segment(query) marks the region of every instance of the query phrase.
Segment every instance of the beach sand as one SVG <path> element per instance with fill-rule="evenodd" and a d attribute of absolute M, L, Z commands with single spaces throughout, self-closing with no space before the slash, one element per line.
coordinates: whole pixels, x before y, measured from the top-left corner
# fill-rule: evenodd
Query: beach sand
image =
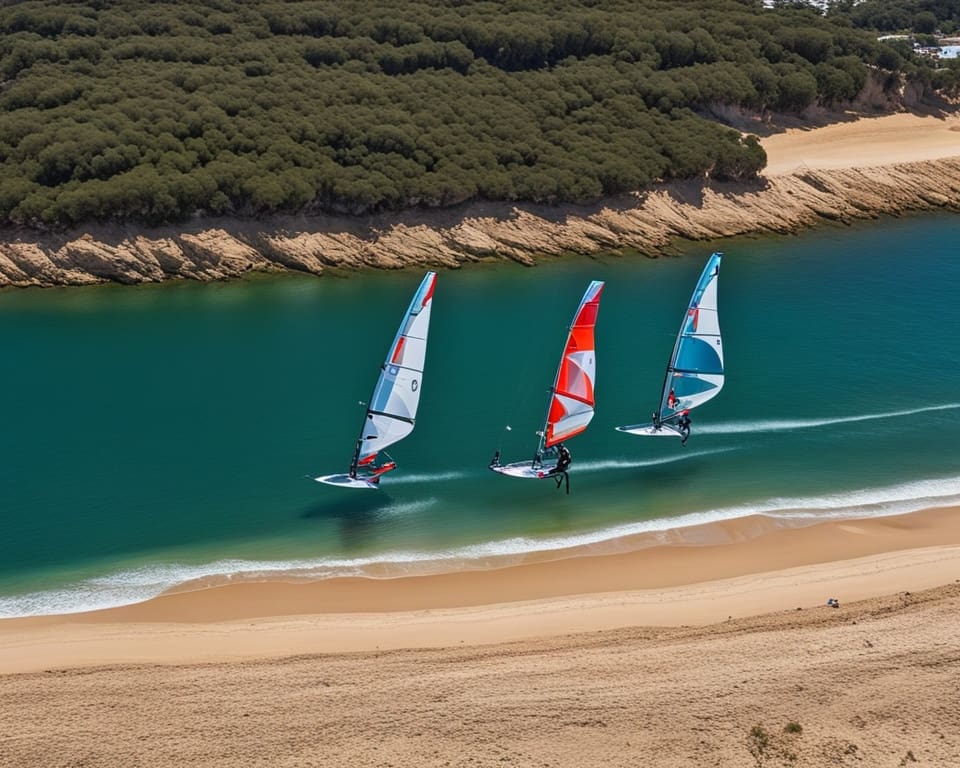
<path fill-rule="evenodd" d="M 794 128 L 764 138 L 761 143 L 767 153 L 768 162 L 763 175 L 776 177 L 805 169 L 851 169 L 941 159 L 960 155 L 960 114 L 953 113 L 945 117 L 910 113 L 898 113 L 881 117 L 860 119 L 813 129 Z"/>
<path fill-rule="evenodd" d="M 0 766 L 320 766 L 593 766 L 909 766 L 960 766 L 960 509 L 951 507 L 889 517 L 801 524 L 751 517 L 526 558 L 523 562 L 487 562 L 482 569 L 385 579 L 340 579 L 309 583 L 257 582 L 194 586 L 144 603 L 92 613 L 0 621 Z M 808 168 L 852 168 L 960 155 L 959 119 L 897 115 L 766 137 L 770 175 Z"/>
<path fill-rule="evenodd" d="M 497 569 L 384 580 L 341 579 L 309 584 L 246 583 L 167 595 L 139 605 L 80 615 L 0 621 L 0 765 L 637 765 L 908 765 L 908 754 L 928 765 L 960 765 L 960 509 L 950 508 L 898 516 L 785 528 L 765 518 L 745 518 L 662 535 L 657 547 L 641 539 L 620 543 L 636 550 L 576 556 Z M 840 600 L 840 608 L 826 607 L 828 596 Z"/>

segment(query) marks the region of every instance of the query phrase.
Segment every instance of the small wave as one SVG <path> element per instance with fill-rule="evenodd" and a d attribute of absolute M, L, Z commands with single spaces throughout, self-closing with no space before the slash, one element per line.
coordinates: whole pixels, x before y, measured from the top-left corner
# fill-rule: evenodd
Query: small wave
<path fill-rule="evenodd" d="M 949 403 L 941 405 L 896 411 L 831 418 L 782 420 L 764 420 L 697 425 L 694 430 L 700 434 L 734 434 L 772 432 L 813 428 L 832 425 L 902 417 L 937 411 L 960 409 L 960 403 Z"/>
<path fill-rule="evenodd" d="M 626 523 L 595 531 L 543 539 L 518 538 L 471 546 L 458 553 L 461 557 L 476 558 L 541 551 L 552 551 L 600 543 L 636 534 L 653 533 L 755 515 L 786 519 L 840 519 L 888 516 L 960 504 L 960 476 L 914 481 L 898 485 L 807 497 L 775 497 L 748 504 L 698 511 L 676 516 Z"/>
<path fill-rule="evenodd" d="M 592 472 L 616 469 L 628 469 L 662 465 L 683 461 L 699 457 L 724 453 L 736 450 L 736 447 L 724 448 L 687 452 L 683 454 L 662 458 L 646 460 L 627 460 L 619 459 L 579 462 L 575 462 L 570 470 L 574 473 L 583 472 Z"/>
<path fill-rule="evenodd" d="M 762 513 L 775 517 L 800 519 L 847 518 L 853 515 L 877 517 L 903 514 L 927 508 L 960 504 L 960 477 L 920 480 L 893 486 L 858 490 L 814 497 L 777 497 L 765 503 L 773 508 Z"/>
<path fill-rule="evenodd" d="M 625 523 L 593 531 L 560 535 L 547 538 L 517 537 L 435 552 L 397 551 L 357 558 L 326 558 L 273 561 L 225 560 L 194 566 L 173 564 L 148 566 L 90 579 L 66 588 L 0 598 L 0 618 L 72 613 L 114 607 L 148 600 L 177 585 L 214 576 L 226 580 L 282 574 L 290 580 L 314 580 L 343 576 L 371 575 L 372 567 L 380 574 L 426 573 L 448 570 L 451 563 L 480 562 L 494 557 L 521 556 L 534 552 L 547 552 L 598 544 L 635 534 L 656 533 L 753 515 L 784 519 L 843 519 L 886 516 L 960 504 L 960 476 L 913 481 L 904 484 L 803 497 L 774 497 L 745 504 L 697 511 L 678 516 Z M 401 514 L 438 501 L 434 498 L 387 507 L 387 514 Z M 648 462 L 630 462 L 628 466 L 642 466 L 690 458 L 696 454 Z"/>

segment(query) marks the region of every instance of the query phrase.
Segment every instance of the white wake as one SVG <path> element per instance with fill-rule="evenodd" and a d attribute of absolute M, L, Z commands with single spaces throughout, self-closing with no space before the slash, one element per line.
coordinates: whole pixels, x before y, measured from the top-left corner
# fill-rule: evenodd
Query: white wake
<path fill-rule="evenodd" d="M 698 425 L 693 428 L 697 434 L 736 434 L 772 432 L 812 428 L 840 424 L 897 418 L 932 412 L 960 409 L 960 403 L 947 403 L 947 404 L 895 411 L 830 418 L 802 419 L 762 420 Z"/>

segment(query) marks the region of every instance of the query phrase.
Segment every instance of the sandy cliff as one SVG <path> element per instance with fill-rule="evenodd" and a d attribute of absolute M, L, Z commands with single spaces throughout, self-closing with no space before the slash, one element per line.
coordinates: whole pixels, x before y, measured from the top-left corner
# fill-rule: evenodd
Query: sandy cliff
<path fill-rule="evenodd" d="M 676 182 L 590 206 L 551 206 L 475 203 L 450 211 L 416 211 L 364 220 L 298 217 L 259 222 L 225 219 L 176 228 L 152 230 L 132 226 L 98 227 L 58 236 L 0 232 L 0 286 L 73 285 L 112 281 L 134 284 L 176 278 L 223 280 L 254 270 L 295 270 L 318 274 L 327 270 L 390 269 L 433 266 L 452 267 L 483 259 L 503 259 L 529 264 L 542 257 L 630 248 L 653 257 L 676 239 L 699 240 L 753 233 L 799 231 L 825 219 L 846 222 L 883 215 L 937 209 L 960 210 L 960 121 L 955 114 L 947 120 L 903 114 L 809 130 L 787 131 L 764 140 L 770 160 L 766 177 L 754 183 Z"/>

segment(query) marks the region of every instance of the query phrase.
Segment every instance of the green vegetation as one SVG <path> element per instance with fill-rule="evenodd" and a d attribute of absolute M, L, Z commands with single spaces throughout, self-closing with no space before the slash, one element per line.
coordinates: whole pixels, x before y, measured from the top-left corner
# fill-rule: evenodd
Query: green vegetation
<path fill-rule="evenodd" d="M 946 35 L 960 32 L 960 0 L 862 0 L 858 2 L 851 0 L 842 0 L 831 5 L 831 15 L 847 17 L 854 26 L 862 28 L 887 32 L 909 31 L 921 34 L 931 34 L 938 30 Z"/>
<path fill-rule="evenodd" d="M 90 220 L 173 221 L 196 213 L 253 215 L 320 210 L 353 213 L 417 206 L 447 206 L 471 199 L 581 201 L 641 188 L 659 178 L 752 179 L 763 166 L 766 157 L 758 142 L 702 116 L 718 104 L 756 110 L 800 111 L 815 101 L 838 104 L 856 96 L 871 66 L 898 73 L 908 67 L 907 57 L 841 18 L 825 18 L 809 9 L 762 10 L 760 1 L 512 0 L 497 2 L 462 0 L 300 0 L 253 3 L 248 0 L 72 2 L 29 0 L 0 8 L 0 223 L 52 228 Z"/>
<path fill-rule="evenodd" d="M 960 0 L 860 0 L 838 0 L 831 5 L 828 17 L 837 23 L 887 34 L 894 33 L 909 33 L 913 40 L 923 45 L 934 46 L 937 42 L 936 33 L 944 35 L 960 35 Z M 911 78 L 935 90 L 960 95 L 960 59 L 940 61 L 914 56 L 912 40 L 890 40 L 888 43 L 899 61 L 887 60 L 888 68 L 901 68 Z"/>
<path fill-rule="evenodd" d="M 748 740 L 748 749 L 758 768 L 762 768 L 769 753 L 771 746 L 771 739 L 769 734 L 761 725 L 755 725 L 750 729 Z"/>

